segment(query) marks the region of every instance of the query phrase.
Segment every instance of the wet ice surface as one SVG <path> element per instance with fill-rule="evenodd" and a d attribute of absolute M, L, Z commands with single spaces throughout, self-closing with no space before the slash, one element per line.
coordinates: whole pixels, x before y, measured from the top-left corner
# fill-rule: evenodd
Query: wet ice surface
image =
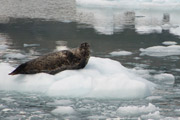
<path fill-rule="evenodd" d="M 179 0 L 134 0 L 130 2 L 126 0 L 76 0 L 76 4 L 74 0 L 53 0 L 49 1 L 45 0 L 33 1 L 35 0 L 29 0 L 25 2 L 21 0 L 1 0 L 0 9 L 0 50 L 1 74 L 0 79 L 1 83 L 0 98 L 0 119 L 4 120 L 15 119 L 45 120 L 64 119 L 105 119 L 109 118 L 126 119 L 132 119 L 177 120 L 180 116 L 179 108 L 180 88 L 179 74 L 180 70 L 179 41 L 180 30 L 179 15 Z M 44 74 L 33 75 L 32 77 L 26 76 L 18 76 L 11 78 L 6 74 L 18 65 L 24 62 L 46 53 L 76 47 L 83 41 L 90 42 L 92 55 L 98 57 L 92 59 L 91 64 L 88 69 L 77 71 L 67 71 L 55 76 Z M 157 86 L 152 91 L 150 82 Z M 125 71 L 119 75 L 120 71 L 124 67 Z M 127 88 L 132 92 L 137 94 L 129 94 Z M 81 86 L 83 83 L 83 90 L 78 90 Z M 72 98 L 72 93 L 76 88 L 74 96 Z M 87 75 L 86 71 L 93 71 Z M 108 63 L 106 57 L 111 59 Z M 124 78 L 120 83 L 119 78 Z M 66 91 L 64 96 L 62 89 Z M 117 70 L 111 67 L 116 66 Z M 6 63 L 3 67 L 1 63 Z M 136 92 L 138 88 L 141 92 Z M 94 68 L 92 62 L 96 66 Z M 102 63 L 101 67 L 97 68 Z M 63 78 L 61 82 L 60 78 Z"/>

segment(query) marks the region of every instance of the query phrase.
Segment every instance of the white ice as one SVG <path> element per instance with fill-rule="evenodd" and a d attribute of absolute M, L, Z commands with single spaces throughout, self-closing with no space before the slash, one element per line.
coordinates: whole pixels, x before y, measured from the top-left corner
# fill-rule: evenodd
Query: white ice
<path fill-rule="evenodd" d="M 114 51 L 110 53 L 108 53 L 112 56 L 123 56 L 132 55 L 132 52 L 126 51 Z"/>
<path fill-rule="evenodd" d="M 156 79 L 160 81 L 161 83 L 170 84 L 174 84 L 175 80 L 175 79 L 174 75 L 166 73 L 160 73 L 162 74 L 158 74 L 154 76 L 154 79 Z"/>
<path fill-rule="evenodd" d="M 5 54 L 3 57 L 3 58 L 10 59 L 21 59 L 26 58 L 26 55 L 24 55 L 20 53 L 7 53 L 9 54 Z"/>
<path fill-rule="evenodd" d="M 76 113 L 74 109 L 72 107 L 68 106 L 59 106 L 51 112 L 53 114 L 57 116 L 67 115 L 74 114 Z"/>
<path fill-rule="evenodd" d="M 138 32 L 140 34 L 144 34 L 157 33 L 161 33 L 162 32 L 162 28 L 159 26 L 137 26 L 136 28 L 136 32 Z"/>
<path fill-rule="evenodd" d="M 146 55 L 156 57 L 173 56 L 171 55 L 180 55 L 180 45 L 172 45 L 168 46 L 156 46 L 145 48 L 146 49 L 142 48 L 140 49 L 141 53 L 140 55 Z"/>
<path fill-rule="evenodd" d="M 5 50 L 9 47 L 7 45 L 0 45 L 0 50 Z"/>
<path fill-rule="evenodd" d="M 161 44 L 168 45 L 176 45 L 178 43 L 174 41 L 166 41 Z"/>
<path fill-rule="evenodd" d="M 25 44 L 24 42 L 23 46 L 26 47 L 37 47 L 41 45 L 39 44 Z"/>
<path fill-rule="evenodd" d="M 129 27 L 134 27 L 136 32 L 140 34 L 160 33 L 164 30 L 169 31 L 171 34 L 180 35 L 180 18 L 178 14 L 180 9 L 180 1 L 176 0 L 175 1 L 161 0 L 130 0 L 132 1 L 126 0 L 76 0 L 77 7 L 76 10 L 76 21 L 80 23 L 85 24 L 84 23 L 92 26 L 98 33 L 110 35 L 114 34 L 116 32 L 120 32 Z"/>
<path fill-rule="evenodd" d="M 143 98 L 147 96 L 151 95 L 153 89 L 154 89 L 155 85 L 149 81 L 141 77 L 133 71 L 126 68 L 122 66 L 119 62 L 109 59 L 105 58 L 91 57 L 88 64 L 84 69 L 78 70 L 67 70 L 62 72 L 55 75 L 51 75 L 43 73 L 32 75 L 18 75 L 12 76 L 8 75 L 14 68 L 7 63 L 0 63 L 0 90 L 13 90 L 25 92 L 25 91 L 34 92 L 38 92 L 50 95 L 50 96 L 73 97 L 80 97 L 103 98 L 115 98 L 126 99 Z"/>
<path fill-rule="evenodd" d="M 149 104 L 148 106 L 131 106 L 119 107 L 117 111 L 117 113 L 121 116 L 127 116 L 125 117 L 132 116 L 130 117 L 134 116 L 145 115 L 146 114 L 153 113 L 159 110 L 159 108 L 154 105 L 150 103 Z"/>

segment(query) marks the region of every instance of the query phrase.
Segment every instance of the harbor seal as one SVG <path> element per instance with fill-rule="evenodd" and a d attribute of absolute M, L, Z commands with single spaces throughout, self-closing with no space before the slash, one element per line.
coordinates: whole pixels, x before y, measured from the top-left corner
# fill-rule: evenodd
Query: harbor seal
<path fill-rule="evenodd" d="M 42 73 L 40 72 L 51 74 L 53 75 L 64 70 L 67 70 L 80 69 L 84 68 L 88 62 L 90 55 L 90 51 L 89 49 L 90 47 L 88 43 L 82 43 L 78 48 L 70 50 L 66 50 L 50 53 L 46 55 L 38 57 L 38 58 L 31 60 L 18 66 L 15 70 L 10 73 L 9 74 L 9 75 L 24 74 L 29 74 Z"/>

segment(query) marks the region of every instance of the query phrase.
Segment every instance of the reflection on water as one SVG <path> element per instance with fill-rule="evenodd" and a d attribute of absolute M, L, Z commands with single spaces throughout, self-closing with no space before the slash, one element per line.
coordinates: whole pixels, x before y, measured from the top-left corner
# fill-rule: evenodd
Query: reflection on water
<path fill-rule="evenodd" d="M 165 46 L 165 43 L 173 43 L 180 44 L 179 37 L 179 19 L 180 19 L 177 11 L 165 11 L 133 10 L 127 10 L 107 8 L 103 9 L 91 9 L 79 6 L 76 6 L 75 1 L 71 0 L 64 0 L 60 1 L 56 0 L 45 2 L 42 0 L 35 2 L 31 0 L 25 2 L 21 0 L 14 0 L 14 2 L 9 0 L 2 0 L 0 6 L 0 61 L 12 63 L 13 66 L 23 62 L 49 52 L 77 47 L 81 43 L 85 41 L 91 44 L 92 56 L 107 57 L 117 60 L 122 63 L 126 67 L 133 68 L 139 71 L 146 70 L 145 72 L 149 72 L 149 80 L 159 85 L 154 94 L 146 99 L 121 101 L 121 100 L 109 101 L 111 100 L 88 100 L 78 99 L 68 100 L 75 111 L 79 113 L 77 116 L 81 118 L 104 118 L 105 115 L 109 118 L 118 116 L 114 111 L 121 107 L 129 105 L 147 106 L 147 103 L 151 103 L 160 109 L 160 114 L 156 113 L 150 113 L 150 115 L 160 115 L 155 118 L 172 117 L 180 117 L 179 112 L 180 97 L 179 90 L 180 78 L 179 73 L 180 63 L 179 65 L 180 56 L 179 55 L 160 57 L 153 57 L 141 54 L 140 48 L 148 48 L 154 46 Z M 27 118 L 32 115 L 34 115 L 34 119 L 41 119 L 39 115 L 44 115 L 44 118 L 51 119 L 56 118 L 56 115 L 52 115 L 51 111 L 55 109 L 61 98 L 52 98 L 39 95 L 30 94 L 30 97 L 23 93 L 23 98 L 21 93 L 9 93 L 8 95 L 6 91 L 0 93 L 5 98 L 0 100 L 3 105 L 0 104 L 1 114 L 5 117 L 12 115 L 16 115 L 21 111 L 21 115 Z M 109 54 L 115 51 L 127 51 L 132 54 L 126 56 L 112 56 Z M 55 105 L 45 103 L 53 103 L 51 102 L 56 101 Z M 146 77 L 144 72 L 139 75 Z M 175 80 L 169 84 L 169 79 Z M 4 109 L 9 105 L 9 109 Z M 30 7 L 26 5 L 30 3 Z M 73 115 L 68 117 L 74 117 Z"/>

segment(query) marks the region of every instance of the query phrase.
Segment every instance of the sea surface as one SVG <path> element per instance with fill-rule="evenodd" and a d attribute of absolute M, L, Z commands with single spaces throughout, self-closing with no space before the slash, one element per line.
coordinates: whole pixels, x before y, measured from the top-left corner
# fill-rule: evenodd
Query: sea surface
<path fill-rule="evenodd" d="M 22 63 L 47 53 L 65 49 L 78 47 L 83 42 L 88 42 L 91 47 L 91 56 L 103 58 L 108 58 L 117 61 L 127 68 L 137 73 L 138 76 L 157 85 L 149 96 L 131 99 L 109 98 L 108 97 L 102 98 L 94 97 L 90 98 L 82 97 L 73 97 L 53 96 L 37 92 L 0 89 L 0 120 L 54 120 L 69 119 L 96 120 L 103 119 L 144 120 L 150 119 L 157 120 L 180 120 L 180 28 L 180 18 L 178 13 L 180 12 L 180 3 L 174 0 L 173 2 L 162 0 L 153 2 L 147 0 L 135 1 L 135 8 L 132 4 L 124 3 L 127 7 L 120 5 L 121 1 L 111 0 L 98 0 L 99 2 L 95 3 L 88 0 L 83 1 L 79 0 L 27 0 L 0 0 L 0 62 L 9 64 L 10 66 L 15 67 Z M 5 79 L 0 77 L 0 82 Z"/>

